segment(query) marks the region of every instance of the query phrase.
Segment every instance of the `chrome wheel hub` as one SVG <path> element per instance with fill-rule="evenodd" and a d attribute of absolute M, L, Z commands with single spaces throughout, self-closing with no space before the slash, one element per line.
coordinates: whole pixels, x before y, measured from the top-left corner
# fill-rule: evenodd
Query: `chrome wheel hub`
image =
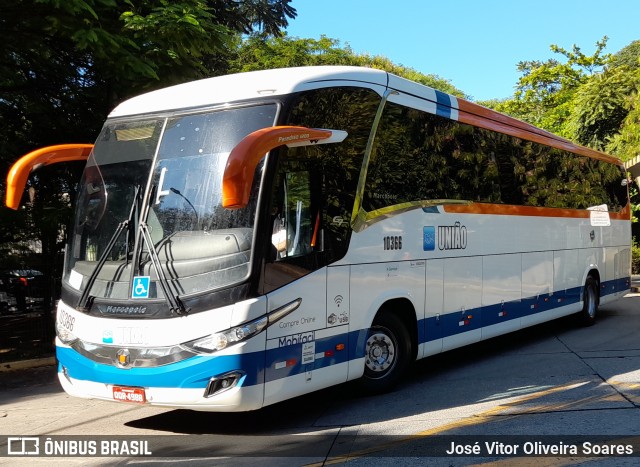
<path fill-rule="evenodd" d="M 372 371 L 378 373 L 385 372 L 394 364 L 396 351 L 393 341 L 385 334 L 377 332 L 371 335 L 366 342 L 366 359 L 365 363 L 367 368 Z"/>

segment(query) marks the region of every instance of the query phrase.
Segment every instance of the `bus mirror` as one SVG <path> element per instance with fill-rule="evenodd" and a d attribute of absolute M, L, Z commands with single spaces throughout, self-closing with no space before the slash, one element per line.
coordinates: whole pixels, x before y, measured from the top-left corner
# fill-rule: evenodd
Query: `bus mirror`
<path fill-rule="evenodd" d="M 277 126 L 258 130 L 248 135 L 234 147 L 229 156 L 223 176 L 223 186 L 222 207 L 229 209 L 245 208 L 248 203 L 255 170 L 258 163 L 270 150 L 284 145 L 292 147 L 341 142 L 346 138 L 347 132 L 339 130 L 316 129 L 294 126 Z"/>
<path fill-rule="evenodd" d="M 14 163 L 7 176 L 7 182 L 5 203 L 7 207 L 17 210 L 19 206 L 29 174 L 34 170 L 42 166 L 63 162 L 87 160 L 93 146 L 92 144 L 65 144 L 45 147 L 33 151 L 23 156 Z"/>

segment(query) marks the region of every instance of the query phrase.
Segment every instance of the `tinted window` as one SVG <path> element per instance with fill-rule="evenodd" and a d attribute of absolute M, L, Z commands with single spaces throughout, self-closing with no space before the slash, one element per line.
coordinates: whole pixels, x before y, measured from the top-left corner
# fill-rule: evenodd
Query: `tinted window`
<path fill-rule="evenodd" d="M 626 203 L 626 188 L 621 184 L 625 174 L 617 166 L 510 136 L 476 127 L 392 103 L 387 103 L 377 133 L 368 172 L 363 208 L 369 212 L 389 206 L 424 200 L 466 200 L 476 202 L 578 209 L 607 203 L 610 211 L 620 210 Z"/>
<path fill-rule="evenodd" d="M 297 164 L 298 170 L 305 165 L 312 175 L 314 174 L 322 192 L 320 225 L 323 230 L 325 246 L 329 261 L 337 260 L 346 253 L 351 230 L 350 223 L 361 168 L 374 117 L 380 102 L 380 96 L 372 90 L 352 87 L 319 89 L 299 94 L 294 101 L 286 124 L 304 126 L 312 128 L 323 128 L 343 130 L 349 134 L 342 143 L 292 148 L 284 151 L 281 167 L 285 164 Z"/>
<path fill-rule="evenodd" d="M 277 153 L 278 162 L 270 196 L 271 227 L 270 246 L 271 254 L 266 268 L 265 289 L 273 289 L 311 271 L 340 258 L 346 253 L 351 231 L 350 222 L 364 154 L 374 118 L 381 97 L 372 90 L 351 87 L 319 89 L 294 95 L 283 124 L 345 131 L 349 134 L 343 142 L 319 145 L 279 149 Z"/>

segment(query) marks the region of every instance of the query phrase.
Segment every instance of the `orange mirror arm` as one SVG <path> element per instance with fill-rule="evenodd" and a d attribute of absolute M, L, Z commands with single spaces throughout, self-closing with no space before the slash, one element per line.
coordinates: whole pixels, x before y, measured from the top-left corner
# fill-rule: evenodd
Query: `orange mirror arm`
<path fill-rule="evenodd" d="M 6 206 L 14 210 L 18 209 L 29 175 L 33 169 L 43 165 L 48 165 L 56 163 L 63 162 L 87 160 L 93 146 L 92 144 L 64 144 L 45 147 L 33 151 L 23 156 L 16 162 L 12 166 L 7 176 L 6 197 L 5 202 Z"/>
<path fill-rule="evenodd" d="M 332 137 L 332 130 L 310 129 L 305 127 L 289 126 L 277 126 L 258 130 L 246 136 L 230 153 L 223 176 L 223 186 L 222 207 L 229 209 L 236 209 L 246 207 L 248 203 L 255 170 L 256 166 L 266 153 L 279 146 L 308 142 L 314 142 Z"/>

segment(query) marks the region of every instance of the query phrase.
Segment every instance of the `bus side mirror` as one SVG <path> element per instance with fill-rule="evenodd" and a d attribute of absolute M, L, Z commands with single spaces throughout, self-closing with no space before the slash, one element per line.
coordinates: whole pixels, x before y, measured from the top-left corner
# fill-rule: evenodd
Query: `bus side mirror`
<path fill-rule="evenodd" d="M 284 145 L 291 147 L 340 142 L 346 138 L 347 132 L 340 130 L 316 129 L 294 126 L 277 126 L 258 130 L 248 135 L 234 147 L 229 156 L 223 176 L 223 186 L 222 207 L 229 209 L 239 209 L 247 206 L 256 166 L 266 153 L 273 149 Z"/>
<path fill-rule="evenodd" d="M 93 148 L 93 144 L 64 144 L 45 147 L 33 151 L 23 156 L 15 162 L 9 171 L 7 177 L 7 181 L 5 202 L 6 206 L 14 210 L 18 209 L 29 175 L 32 171 L 44 165 L 48 165 L 63 162 L 87 160 L 90 153 Z"/>

